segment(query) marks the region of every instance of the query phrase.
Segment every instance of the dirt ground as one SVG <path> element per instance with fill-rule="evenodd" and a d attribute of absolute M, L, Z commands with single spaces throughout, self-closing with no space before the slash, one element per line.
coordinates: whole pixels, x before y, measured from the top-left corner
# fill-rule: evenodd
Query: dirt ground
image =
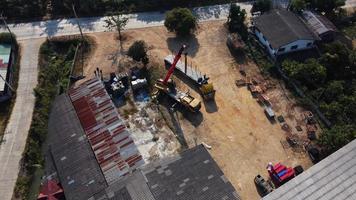
<path fill-rule="evenodd" d="M 238 68 L 244 65 L 248 75 L 262 80 L 258 68 L 251 62 L 243 60 L 235 60 L 231 55 L 226 45 L 227 33 L 222 21 L 201 23 L 195 38 L 191 38 L 184 41 L 189 44 L 188 55 L 190 56 L 189 61 L 201 71 L 209 76 L 217 92 L 215 102 L 202 103 L 201 113 L 189 116 L 178 114 L 180 127 L 189 146 L 203 142 L 211 146 L 211 154 L 243 199 L 260 199 L 253 181 L 254 177 L 259 174 L 267 178 L 266 164 L 280 162 L 288 166 L 302 165 L 305 169 L 311 166 L 310 160 L 304 152 L 293 151 L 290 147 L 284 148 L 286 133 L 297 135 L 305 137 L 305 127 L 301 115 L 303 109 L 295 105 L 292 95 L 275 80 L 266 80 L 273 87 L 266 92 L 270 98 L 277 116 L 282 114 L 290 128 L 286 131 L 282 130 L 280 122 L 270 122 L 266 117 L 263 111 L 263 107 L 253 98 L 249 90 L 245 87 L 239 87 L 235 86 L 235 80 L 242 78 Z M 155 61 L 163 64 L 163 58 L 172 51 L 177 51 L 183 41 L 177 39 L 163 27 L 141 29 L 125 31 L 125 40 L 123 46 L 123 52 L 136 40 L 144 40 L 150 47 L 149 55 L 151 61 Z M 114 33 L 89 34 L 96 40 L 96 48 L 89 60 L 84 72 L 87 78 L 93 77 L 95 68 L 100 67 L 105 75 L 115 71 L 121 67 L 118 57 L 119 46 Z M 184 91 L 189 90 L 194 97 L 201 98 L 195 89 L 191 89 L 189 81 L 182 82 L 175 76 L 179 88 Z M 299 132 L 295 130 L 295 125 L 301 125 L 303 130 Z"/>

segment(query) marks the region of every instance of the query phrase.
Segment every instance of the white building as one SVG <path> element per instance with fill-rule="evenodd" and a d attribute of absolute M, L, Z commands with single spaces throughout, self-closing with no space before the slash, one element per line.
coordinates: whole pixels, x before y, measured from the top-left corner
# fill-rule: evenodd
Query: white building
<path fill-rule="evenodd" d="M 319 37 L 311 31 L 307 25 L 295 14 L 289 11 L 285 10 L 273 10 L 258 17 L 253 20 L 254 30 L 253 28 L 255 34 L 259 40 L 266 48 L 270 55 L 275 58 L 279 55 L 288 53 L 307 49 L 314 48 L 314 44 L 316 40 L 319 40 Z"/>

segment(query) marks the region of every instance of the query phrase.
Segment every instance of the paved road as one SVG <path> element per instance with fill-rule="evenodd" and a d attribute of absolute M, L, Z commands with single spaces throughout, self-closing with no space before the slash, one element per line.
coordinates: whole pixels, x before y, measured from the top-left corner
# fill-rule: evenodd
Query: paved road
<path fill-rule="evenodd" d="M 11 30 L 15 33 L 20 40 L 33 38 L 37 38 L 67 35 L 80 34 L 75 19 L 62 19 L 60 20 L 53 20 L 37 22 L 28 23 L 12 24 L 9 25 Z M 164 13 L 158 12 L 146 12 L 144 13 L 130 14 L 126 16 L 129 17 L 129 21 L 125 29 L 143 28 L 148 27 L 159 26 L 163 25 L 165 16 Z M 198 17 L 200 21 L 217 20 L 222 19 L 226 19 L 228 15 L 229 8 L 229 4 L 222 5 L 218 5 L 206 7 L 202 7 L 196 8 L 193 11 Z M 79 20 L 84 32 L 86 33 L 93 32 L 101 32 L 105 31 L 104 24 L 105 17 L 94 17 L 90 18 L 80 18 Z M 238 3 L 243 8 L 249 13 L 252 6 L 251 3 Z M 5 30 L 4 29 L 0 30 L 0 32 Z"/>
<path fill-rule="evenodd" d="M 19 77 L 16 101 L 6 128 L 2 143 L 0 146 L 0 200 L 10 200 L 12 196 L 14 187 L 16 182 L 19 171 L 19 161 L 21 160 L 32 118 L 33 109 L 34 109 L 35 98 L 33 94 L 33 90 L 37 84 L 37 78 L 38 52 L 41 43 L 45 40 L 41 39 L 35 40 L 28 40 L 20 42 L 22 54 L 21 63 L 21 68 L 19 73 Z"/>

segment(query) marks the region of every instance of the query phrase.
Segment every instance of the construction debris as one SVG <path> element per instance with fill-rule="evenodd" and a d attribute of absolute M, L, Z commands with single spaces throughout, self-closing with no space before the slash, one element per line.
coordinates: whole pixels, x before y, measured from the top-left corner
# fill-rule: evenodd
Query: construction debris
<path fill-rule="evenodd" d="M 212 146 L 209 145 L 204 142 L 201 143 L 203 144 L 205 148 L 210 149 L 208 150 L 212 149 Z"/>

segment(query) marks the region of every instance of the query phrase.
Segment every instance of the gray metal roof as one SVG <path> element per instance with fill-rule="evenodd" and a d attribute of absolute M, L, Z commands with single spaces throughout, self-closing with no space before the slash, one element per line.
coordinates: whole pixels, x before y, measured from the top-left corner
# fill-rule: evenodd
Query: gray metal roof
<path fill-rule="evenodd" d="M 63 187 L 66 199 L 75 200 L 83 200 L 87 199 L 94 200 L 171 200 L 193 200 L 218 200 L 239 199 L 238 194 L 205 148 L 201 145 L 185 151 L 178 156 L 167 158 L 159 162 L 153 163 L 128 175 L 114 181 L 106 182 L 103 174 L 87 137 L 83 129 L 71 100 L 68 95 L 64 94 L 57 97 L 53 103 L 50 115 L 48 132 L 48 143 L 50 146 L 50 150 L 59 179 Z"/>
<path fill-rule="evenodd" d="M 87 199 L 103 189 L 107 186 L 106 182 L 87 139 L 82 128 L 73 106 L 69 98 L 66 94 L 64 94 L 57 97 L 53 103 L 48 126 L 48 142 L 50 146 L 50 149 L 60 181 L 62 185 L 67 199 Z"/>
<path fill-rule="evenodd" d="M 265 200 L 318 200 L 350 200 L 356 199 L 356 139 L 347 145 L 321 161 L 293 179 L 262 199 Z"/>
<path fill-rule="evenodd" d="M 148 185 L 156 200 L 226 200 L 231 199 L 235 200 L 240 199 L 239 196 L 232 185 L 224 175 L 219 167 L 210 155 L 208 151 L 201 145 L 199 145 L 184 152 L 178 157 L 168 161 L 164 160 L 143 170 L 148 181 Z"/>
<path fill-rule="evenodd" d="M 331 31 L 336 32 L 337 30 L 334 24 L 327 19 L 326 17 L 322 16 L 310 11 L 304 11 L 302 14 L 302 15 L 305 20 L 316 34 L 321 35 L 327 33 Z"/>
<path fill-rule="evenodd" d="M 124 177 L 118 181 L 109 185 L 107 188 L 94 196 L 94 199 L 98 200 L 102 199 L 119 200 L 155 200 L 146 182 L 146 178 L 144 176 L 141 171 L 135 171 L 135 172 L 129 175 Z"/>
<path fill-rule="evenodd" d="M 316 40 L 319 38 L 311 32 L 304 22 L 295 14 L 286 10 L 282 9 L 280 10 L 273 10 L 258 17 L 254 19 L 254 23 L 258 30 L 263 34 L 274 49 L 278 49 L 280 47 L 288 44 L 295 41 L 300 40 Z"/>

